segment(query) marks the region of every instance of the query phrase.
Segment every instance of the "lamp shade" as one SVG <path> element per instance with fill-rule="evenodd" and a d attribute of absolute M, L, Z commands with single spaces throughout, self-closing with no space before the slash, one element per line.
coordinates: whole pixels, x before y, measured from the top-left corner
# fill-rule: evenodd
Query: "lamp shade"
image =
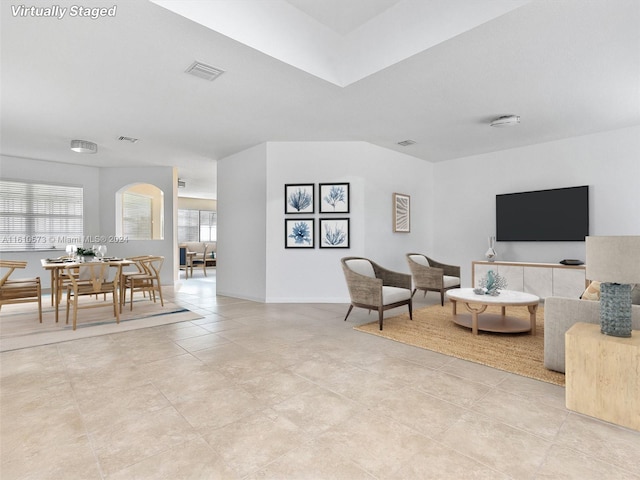
<path fill-rule="evenodd" d="M 586 275 L 589 280 L 625 284 L 640 283 L 640 236 L 587 236 L 586 241 Z"/>

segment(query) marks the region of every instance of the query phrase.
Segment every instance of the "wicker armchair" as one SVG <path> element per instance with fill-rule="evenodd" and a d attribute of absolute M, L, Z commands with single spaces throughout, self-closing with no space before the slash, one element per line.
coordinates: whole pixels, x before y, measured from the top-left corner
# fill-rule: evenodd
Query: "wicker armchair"
<path fill-rule="evenodd" d="M 392 271 L 384 268 L 372 261 L 362 257 L 343 257 L 341 261 L 351 300 L 351 304 L 345 317 L 345 322 L 353 308 L 358 307 L 378 311 L 380 331 L 383 329 L 383 311 L 405 305 L 408 306 L 410 319 L 412 319 L 411 275 Z"/>
<path fill-rule="evenodd" d="M 38 306 L 39 322 L 42 323 L 41 283 L 40 277 L 15 279 L 10 278 L 11 274 L 17 269 L 22 269 L 26 267 L 27 261 L 22 261 L 0 260 L 0 268 L 4 273 L 0 279 L 0 308 L 6 304 L 10 304 L 32 302 L 37 302 Z"/>
<path fill-rule="evenodd" d="M 406 255 L 413 281 L 413 296 L 417 290 L 423 290 L 425 296 L 428 291 L 433 291 L 440 292 L 441 300 L 441 305 L 444 306 L 444 292 L 447 290 L 460 287 L 460 267 L 441 263 L 434 260 L 422 254 L 416 253 L 408 253 Z"/>

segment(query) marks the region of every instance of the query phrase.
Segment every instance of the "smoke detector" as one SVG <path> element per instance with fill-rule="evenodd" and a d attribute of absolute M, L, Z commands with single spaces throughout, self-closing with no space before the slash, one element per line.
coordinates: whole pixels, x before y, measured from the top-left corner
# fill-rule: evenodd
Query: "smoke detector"
<path fill-rule="evenodd" d="M 512 126 L 516 125 L 520 123 L 520 116 L 514 115 L 504 115 L 506 116 L 501 116 L 491 121 L 490 126 L 495 127 L 505 127 Z"/>

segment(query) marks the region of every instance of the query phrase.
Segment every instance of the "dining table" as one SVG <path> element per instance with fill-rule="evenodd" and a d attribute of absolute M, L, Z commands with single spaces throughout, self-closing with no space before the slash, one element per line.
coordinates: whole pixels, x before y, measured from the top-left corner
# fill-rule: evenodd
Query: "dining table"
<path fill-rule="evenodd" d="M 51 298 L 55 313 L 55 322 L 58 323 L 59 317 L 59 307 L 62 298 L 61 283 L 61 279 L 62 271 L 68 267 L 73 267 L 84 263 L 77 260 L 65 258 L 43 258 L 41 261 L 42 266 L 45 270 L 50 271 L 51 281 Z M 96 258 L 92 261 L 118 266 L 117 273 L 119 280 L 122 276 L 122 268 L 135 263 L 134 261 L 125 258 L 111 257 L 105 257 L 101 259 Z"/>

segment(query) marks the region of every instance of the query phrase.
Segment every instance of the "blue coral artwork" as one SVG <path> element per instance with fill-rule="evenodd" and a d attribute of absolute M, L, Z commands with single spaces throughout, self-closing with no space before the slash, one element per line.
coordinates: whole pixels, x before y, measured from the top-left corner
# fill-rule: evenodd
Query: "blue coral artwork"
<path fill-rule="evenodd" d="M 350 248 L 350 222 L 349 218 L 329 218 L 325 219 L 320 219 L 319 232 L 320 244 L 320 248 Z"/>
<path fill-rule="evenodd" d="M 285 248 L 315 248 L 314 237 L 314 219 L 310 218 L 311 219 L 285 219 Z"/>
<path fill-rule="evenodd" d="M 349 213 L 349 183 L 319 183 L 319 189 L 320 207 L 319 209 L 320 213 Z"/>
<path fill-rule="evenodd" d="M 314 213 L 314 184 L 285 184 L 285 214 L 305 214 Z"/>

